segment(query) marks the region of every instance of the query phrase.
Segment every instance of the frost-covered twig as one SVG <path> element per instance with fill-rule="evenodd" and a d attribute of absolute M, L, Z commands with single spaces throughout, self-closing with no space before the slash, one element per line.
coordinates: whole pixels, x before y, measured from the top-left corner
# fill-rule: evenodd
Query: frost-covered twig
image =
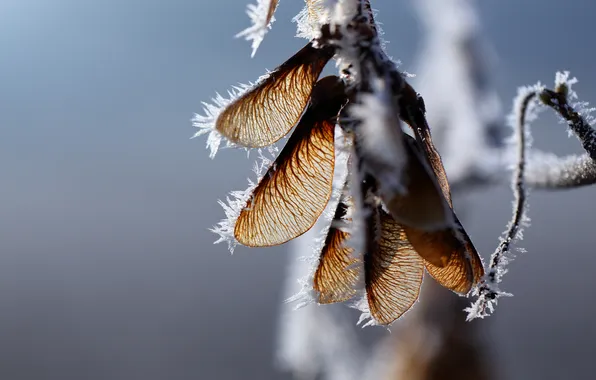
<path fill-rule="evenodd" d="M 571 155 L 563 157 L 559 157 L 550 153 L 531 151 L 528 156 L 526 171 L 526 186 L 540 190 L 563 190 L 582 187 L 596 184 L 596 162 L 586 154 L 580 155 Z M 454 193 L 462 190 L 468 191 L 493 186 L 497 186 L 505 183 L 505 177 L 502 175 L 506 169 L 504 167 L 497 171 L 483 175 L 477 175 L 473 173 L 464 177 L 457 178 L 455 181 L 450 182 L 451 188 Z"/>
<path fill-rule="evenodd" d="M 513 190 L 515 198 L 512 218 L 498 247 L 491 256 L 488 270 L 484 279 L 475 291 L 478 298 L 471 307 L 466 309 L 468 313 L 468 320 L 483 318 L 493 312 L 499 298 L 503 296 L 510 296 L 510 294 L 501 291 L 498 286 L 507 270 L 506 266 L 511 259 L 510 251 L 512 242 L 520 237 L 526 215 L 527 191 L 525 183 L 526 154 L 529 132 L 526 125 L 529 118 L 535 118 L 534 114 L 529 112 L 536 97 L 538 87 L 521 89 L 514 103 L 514 114 L 517 121 L 515 134 L 517 146 L 517 163 L 514 173 Z"/>
<path fill-rule="evenodd" d="M 577 137 L 586 153 L 580 156 L 571 156 L 560 158 L 552 154 L 534 152 L 530 158 L 526 178 L 529 186 L 547 189 L 565 189 L 589 185 L 596 183 L 596 132 L 591 125 L 595 120 L 591 113 L 595 108 L 588 108 L 588 103 L 576 101 L 569 103 L 578 98 L 577 93 L 571 88 L 577 82 L 577 78 L 570 78 L 568 71 L 556 73 L 555 89 L 542 89 L 538 95 L 541 102 L 555 111 L 569 127 L 570 132 Z"/>
<path fill-rule="evenodd" d="M 555 90 L 543 89 L 539 95 L 541 101 L 554 110 L 562 117 L 569 127 L 571 131 L 580 141 L 583 147 L 592 159 L 596 161 L 596 132 L 589 123 L 594 122 L 594 117 L 589 114 L 596 108 L 587 108 L 588 104 L 579 102 L 575 104 L 582 109 L 578 112 L 569 102 L 569 98 L 577 98 L 577 94 L 572 90 L 571 86 L 577 82 L 576 78 L 569 79 L 569 72 L 558 72 L 555 81 Z"/>
<path fill-rule="evenodd" d="M 580 156 L 557 157 L 556 155 L 535 151 L 531 151 L 528 157 L 526 173 L 526 184 L 530 187 L 542 189 L 560 190 L 596 184 L 596 132 L 591 125 L 595 120 L 591 113 L 596 109 L 588 107 L 588 102 L 575 101 L 578 97 L 571 87 L 577 82 L 577 78 L 570 78 L 568 71 L 556 73 L 554 90 L 542 88 L 537 95 L 541 103 L 553 109 L 559 116 L 563 122 L 569 126 L 569 131 L 577 137 L 586 153 Z M 501 177 L 497 175 L 493 175 L 483 178 L 465 178 L 462 182 L 457 178 L 451 187 L 468 186 L 470 180 L 472 185 L 486 185 L 500 182 Z"/>
<path fill-rule="evenodd" d="M 478 297 L 477 301 L 468 309 L 468 319 L 482 318 L 492 312 L 499 298 L 508 294 L 499 290 L 498 285 L 506 272 L 505 268 L 511 258 L 510 249 L 511 243 L 520 236 L 525 219 L 525 206 L 527 195 L 526 186 L 545 188 L 567 188 L 596 183 L 596 133 L 589 123 L 593 120 L 590 114 L 594 109 L 587 107 L 587 103 L 575 103 L 582 110 L 578 112 L 569 102 L 570 99 L 577 99 L 577 95 L 571 88 L 578 80 L 569 77 L 569 72 L 557 72 L 554 91 L 539 85 L 523 89 L 515 100 L 515 111 L 517 146 L 516 166 L 513 189 L 515 195 L 514 214 L 503 239 L 491 257 L 488 273 L 475 292 Z M 528 144 L 525 139 L 530 136 L 526 126 L 527 120 L 536 117 L 532 109 L 539 102 L 556 111 L 569 126 L 570 130 L 580 141 L 588 154 L 580 157 L 572 156 L 561 160 L 553 155 L 537 154 L 531 155 L 531 160 L 527 159 L 526 149 Z M 526 166 L 529 170 L 526 174 Z"/>

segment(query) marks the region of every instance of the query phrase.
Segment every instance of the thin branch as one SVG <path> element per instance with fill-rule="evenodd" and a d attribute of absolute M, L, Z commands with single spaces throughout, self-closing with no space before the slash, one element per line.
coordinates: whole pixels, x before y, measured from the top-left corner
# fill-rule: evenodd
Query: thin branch
<path fill-rule="evenodd" d="M 568 91 L 566 86 L 559 86 L 556 90 L 543 89 L 539 95 L 541 101 L 546 105 L 550 107 L 558 113 L 567 123 L 570 129 L 580 141 L 582 145 L 592 160 L 596 160 L 596 132 L 581 114 L 576 111 L 568 102 Z"/>
<path fill-rule="evenodd" d="M 580 156 L 572 156 L 561 159 L 553 155 L 538 155 L 539 159 L 532 160 L 532 170 L 528 175 L 528 180 L 531 186 L 550 189 L 564 189 L 589 185 L 596 183 L 596 132 L 587 119 L 588 115 L 584 115 L 569 104 L 570 93 L 570 87 L 575 81 L 568 81 L 568 72 L 556 74 L 558 83 L 554 91 L 549 89 L 543 89 L 539 95 L 541 101 L 555 111 L 565 120 L 571 131 L 579 140 L 587 154 Z"/>
<path fill-rule="evenodd" d="M 526 115 L 530 102 L 536 97 L 536 93 L 533 92 L 528 94 L 523 98 L 519 115 L 519 121 L 517 127 L 517 153 L 518 163 L 514 175 L 514 187 L 515 203 L 513 217 L 506 233 L 505 238 L 501 243 L 491 258 L 490 263 L 490 270 L 487 274 L 490 282 L 495 283 L 498 276 L 498 270 L 504 258 L 503 257 L 510 249 L 511 242 L 515 239 L 518 234 L 523 218 L 527 196 L 524 182 L 524 178 L 526 163 L 526 136 L 527 132 L 526 123 Z"/>
<path fill-rule="evenodd" d="M 491 257 L 488 271 L 482 282 L 478 287 L 476 291 L 478 298 L 474 304 L 465 310 L 469 313 L 467 319 L 483 318 L 494 311 L 494 307 L 500 297 L 510 295 L 499 290 L 498 285 L 506 271 L 505 267 L 510 259 L 509 255 L 512 242 L 519 237 L 524 221 L 527 197 L 527 193 L 525 185 L 526 151 L 527 145 L 526 138 L 528 134 L 526 123 L 528 111 L 531 103 L 537 96 L 536 90 L 519 95 L 517 103 L 518 107 L 516 131 L 517 147 L 517 165 L 514 174 L 513 190 L 515 198 L 512 218 L 501 242 Z"/>

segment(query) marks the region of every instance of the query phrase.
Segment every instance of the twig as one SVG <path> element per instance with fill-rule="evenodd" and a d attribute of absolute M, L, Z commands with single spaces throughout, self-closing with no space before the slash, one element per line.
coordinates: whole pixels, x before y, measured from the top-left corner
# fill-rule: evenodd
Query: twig
<path fill-rule="evenodd" d="M 567 123 L 570 129 L 580 141 L 582 145 L 592 160 L 596 160 L 596 132 L 581 114 L 576 111 L 572 106 L 568 104 L 568 88 L 564 85 L 560 85 L 555 91 L 548 89 L 543 89 L 539 95 L 541 101 L 546 105 L 550 107 L 558 113 Z"/>
<path fill-rule="evenodd" d="M 506 271 L 504 267 L 509 261 L 508 255 L 512 242 L 518 237 L 524 221 L 527 197 L 527 192 L 525 186 L 526 150 L 527 146 L 526 139 L 528 133 L 526 125 L 527 114 L 530 104 L 537 96 L 536 90 L 520 95 L 516 104 L 518 105 L 516 130 L 517 148 L 517 165 L 514 174 L 513 190 L 515 198 L 512 219 L 509 224 L 505 234 L 495 252 L 491 255 L 489 268 L 482 282 L 475 291 L 478 297 L 472 306 L 465 310 L 469 313 L 467 319 L 483 318 L 494 311 L 494 306 L 500 297 L 510 295 L 499 290 L 498 285 Z"/>
<path fill-rule="evenodd" d="M 568 81 L 568 73 L 557 73 L 557 84 L 555 90 L 547 89 L 541 89 L 537 94 L 541 102 L 552 109 L 566 122 L 570 129 L 580 142 L 586 154 L 579 156 L 570 156 L 561 158 L 554 155 L 537 152 L 532 153 L 527 162 L 526 181 L 527 185 L 534 188 L 552 190 L 560 190 L 596 184 L 596 131 L 589 123 L 586 116 L 576 110 L 569 102 L 570 85 L 575 81 Z M 476 186 L 493 184 L 500 181 L 498 176 L 477 177 L 473 176 L 452 184 L 452 188 L 472 184 Z"/>

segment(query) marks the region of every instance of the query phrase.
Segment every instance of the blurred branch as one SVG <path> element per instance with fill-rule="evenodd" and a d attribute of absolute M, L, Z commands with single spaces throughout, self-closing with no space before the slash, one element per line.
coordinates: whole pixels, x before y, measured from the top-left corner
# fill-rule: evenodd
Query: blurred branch
<path fill-rule="evenodd" d="M 542 152 L 529 152 L 529 156 L 527 160 L 526 177 L 526 185 L 539 190 L 566 190 L 596 184 L 596 162 L 586 154 L 578 156 L 572 155 L 565 157 L 559 157 L 555 155 Z M 501 171 L 493 173 L 475 173 L 473 172 L 466 176 L 462 177 L 451 183 L 451 188 L 454 193 L 465 191 L 471 191 L 506 183 L 506 178 L 502 175 L 506 169 L 504 164 Z"/>
<path fill-rule="evenodd" d="M 565 190 L 592 185 L 596 183 L 596 162 L 588 154 L 559 157 L 553 154 L 537 151 L 530 151 L 527 158 L 527 164 L 525 178 L 527 186 L 540 190 Z M 472 172 L 451 182 L 451 188 L 454 193 L 465 191 L 479 190 L 487 187 L 505 184 L 507 177 L 503 176 L 509 163 L 504 162 L 499 169 L 492 173 Z"/>
<path fill-rule="evenodd" d="M 528 185 L 538 189 L 557 190 L 581 187 L 596 183 L 596 161 L 586 154 L 579 156 L 570 156 L 561 158 L 551 154 L 541 153 L 533 153 L 529 162 L 526 180 Z"/>

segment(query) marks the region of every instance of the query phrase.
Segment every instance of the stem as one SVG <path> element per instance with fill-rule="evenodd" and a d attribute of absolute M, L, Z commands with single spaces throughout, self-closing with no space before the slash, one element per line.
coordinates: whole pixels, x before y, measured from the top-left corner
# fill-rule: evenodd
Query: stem
<path fill-rule="evenodd" d="M 565 120 L 566 120 L 571 130 L 581 142 L 582 146 L 592 160 L 596 160 L 596 132 L 586 120 L 583 116 L 578 113 L 572 106 L 568 104 L 566 93 L 562 91 L 560 92 L 544 89 L 540 94 L 540 98 L 542 102 L 554 110 Z"/>
<path fill-rule="evenodd" d="M 532 91 L 524 95 L 520 95 L 521 98 L 518 102 L 519 108 L 517 112 L 516 134 L 517 142 L 517 163 L 513 178 L 513 190 L 515 198 L 512 218 L 505 233 L 504 237 L 490 259 L 489 269 L 485 277 L 477 290 L 478 298 L 474 304 L 466 310 L 469 314 L 467 319 L 482 318 L 486 316 L 494 310 L 494 305 L 501 296 L 505 296 L 510 294 L 502 292 L 498 289 L 498 285 L 501 281 L 502 277 L 505 272 L 504 268 L 508 261 L 508 254 L 512 243 L 518 236 L 522 226 L 526 206 L 527 196 L 525 185 L 526 153 L 526 145 L 527 129 L 526 125 L 527 113 L 530 103 L 537 95 L 537 91 Z"/>

